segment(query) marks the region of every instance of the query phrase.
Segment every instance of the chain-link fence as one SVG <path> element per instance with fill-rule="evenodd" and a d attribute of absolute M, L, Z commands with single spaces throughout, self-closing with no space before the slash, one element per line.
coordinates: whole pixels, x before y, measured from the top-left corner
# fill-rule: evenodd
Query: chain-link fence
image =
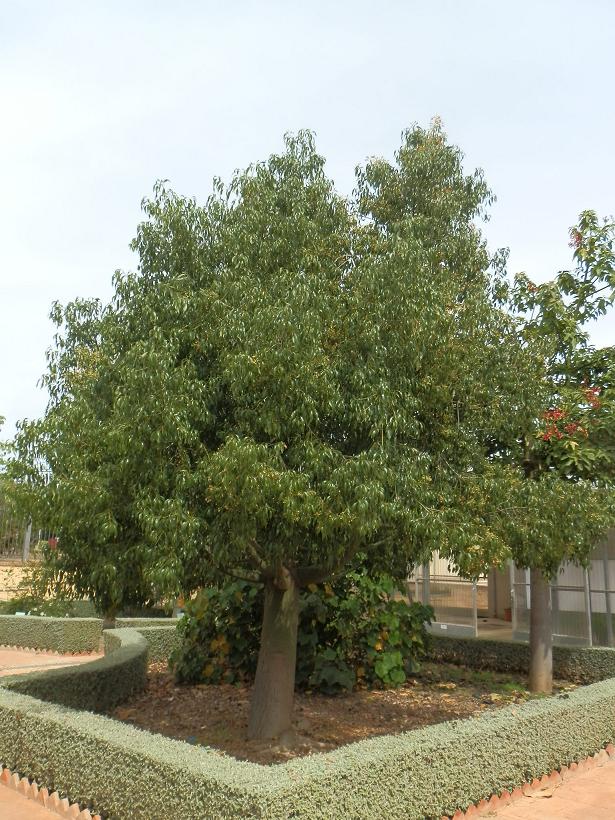
<path fill-rule="evenodd" d="M 2 490 L 4 486 L 0 485 L 0 562 L 4 563 L 11 562 L 25 562 L 34 556 L 40 543 L 48 540 L 54 536 L 53 532 L 44 526 L 44 522 L 37 521 L 33 523 L 32 519 L 22 515 L 16 515 Z M 42 476 L 46 484 L 50 479 L 50 472 L 44 472 Z"/>
<path fill-rule="evenodd" d="M 591 610 L 592 640 L 595 645 L 615 646 L 615 623 L 614 619 L 615 607 L 615 532 L 612 532 L 608 538 L 601 544 L 593 554 L 588 573 L 590 612 Z"/>
<path fill-rule="evenodd" d="M 23 589 L 20 585 L 26 575 L 29 562 L 38 558 L 40 545 L 54 537 L 51 531 L 33 527 L 32 522 L 26 522 L 8 514 L 0 505 L 0 601 L 8 601 L 23 594 Z"/>
<path fill-rule="evenodd" d="M 460 577 L 448 567 L 448 562 L 435 553 L 430 562 L 415 568 L 408 580 L 409 599 L 432 605 L 436 617 L 430 628 L 434 632 L 458 636 L 477 636 L 480 628 L 484 633 L 495 628 L 503 629 L 504 623 L 496 612 L 501 609 L 506 620 L 512 618 L 512 629 L 507 634 L 515 640 L 529 641 L 531 594 L 529 571 L 510 565 L 510 585 L 506 579 L 506 592 L 495 590 L 497 572 L 475 582 Z M 615 646 L 615 529 L 593 552 L 587 569 L 567 563 L 561 567 L 557 577 L 551 585 L 554 643 L 564 645 Z M 508 570 L 500 576 L 508 578 Z"/>
<path fill-rule="evenodd" d="M 551 597 L 553 617 L 553 635 L 555 643 L 566 644 L 588 645 L 592 643 L 590 635 L 590 624 L 586 572 L 581 568 L 566 563 L 560 570 L 558 576 L 551 585 Z M 514 572 L 512 616 L 513 618 L 513 639 L 529 641 L 531 598 L 530 571 L 514 567 Z"/>

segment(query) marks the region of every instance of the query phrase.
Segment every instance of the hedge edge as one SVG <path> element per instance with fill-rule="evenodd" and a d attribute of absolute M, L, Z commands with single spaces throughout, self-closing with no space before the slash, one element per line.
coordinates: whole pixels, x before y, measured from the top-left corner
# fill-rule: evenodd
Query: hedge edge
<path fill-rule="evenodd" d="M 0 645 L 11 646 L 53 651 L 68 654 L 99 651 L 102 632 L 102 620 L 94 618 L 64 618 L 33 616 L 0 615 Z"/>
<path fill-rule="evenodd" d="M 103 620 L 95 618 L 63 618 L 40 616 L 30 616 L 0 615 L 0 645 L 15 646 L 40 650 L 48 650 L 66 654 L 70 654 L 99 651 L 103 633 Z M 171 618 L 122 618 L 115 621 L 118 628 L 148 629 L 149 642 L 153 660 L 163 660 L 175 646 L 174 638 L 171 638 L 179 621 Z M 169 652 L 165 657 L 166 647 L 170 647 Z"/>
<path fill-rule="evenodd" d="M 482 669 L 527 675 L 529 671 L 530 655 L 529 644 L 509 641 L 486 640 L 479 638 L 460 638 L 444 636 L 430 636 L 430 657 L 438 661 L 467 666 L 474 669 Z M 553 646 L 553 673 L 555 678 L 587 684 L 615 677 L 615 650 L 603 647 L 590 648 L 566 646 Z"/>

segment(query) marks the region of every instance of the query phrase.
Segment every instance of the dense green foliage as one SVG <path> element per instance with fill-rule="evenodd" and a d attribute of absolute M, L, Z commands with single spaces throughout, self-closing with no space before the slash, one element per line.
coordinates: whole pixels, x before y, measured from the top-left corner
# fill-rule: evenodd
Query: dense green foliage
<path fill-rule="evenodd" d="M 300 601 L 296 682 L 298 687 L 333 693 L 360 685 L 395 686 L 405 682 L 407 674 L 415 670 L 428 649 L 425 623 L 433 616 L 430 608 L 416 604 L 408 605 L 394 581 L 383 574 L 372 578 L 364 571 L 352 572 L 324 586 L 312 585 L 303 592 Z M 253 585 L 239 581 L 223 586 L 204 589 L 188 605 L 178 628 L 181 642 L 169 661 L 180 683 L 252 681 L 256 670 L 260 638 L 260 620 L 263 604 L 263 591 Z"/>
<path fill-rule="evenodd" d="M 55 571 L 50 582 L 95 598 L 102 610 L 148 603 L 211 583 L 228 571 L 268 578 L 283 564 L 301 586 L 338 571 L 356 551 L 363 550 L 380 569 L 404 576 L 408 561 L 422 560 L 435 548 L 475 574 L 506 553 L 494 525 L 505 490 L 484 456 L 484 436 L 515 429 L 535 408 L 527 361 L 509 320 L 496 304 L 499 282 L 477 225 L 492 198 L 480 172 L 464 175 L 461 155 L 438 127 L 408 130 L 393 163 L 372 159 L 358 173 L 356 197 L 350 202 L 336 194 L 308 132 L 287 138 L 284 152 L 237 175 L 227 187 L 217 180 L 212 196 L 202 207 L 158 185 L 133 245 L 140 258 L 138 274 L 117 274 L 111 304 L 80 300 L 52 311 L 59 330 L 44 381 L 51 398 L 44 420 L 21 425 L 12 473 L 19 478 L 24 505 L 36 509 L 60 533 L 59 548 L 46 556 Z M 51 469 L 51 481 L 43 483 L 40 470 Z"/>
<path fill-rule="evenodd" d="M 240 581 L 220 587 L 209 587 L 201 590 L 195 598 L 187 602 L 178 629 L 180 644 L 170 658 L 170 665 L 179 683 L 252 681 L 255 675 L 260 634 L 260 620 L 263 604 L 263 588 Z"/>
<path fill-rule="evenodd" d="M 575 266 L 572 270 L 561 271 L 553 280 L 537 285 L 524 274 L 517 276 L 509 305 L 519 320 L 519 332 L 524 344 L 536 361 L 536 389 L 543 394 L 544 406 L 530 425 L 519 429 L 514 442 L 498 442 L 493 448 L 494 459 L 513 466 L 516 479 L 511 495 L 522 514 L 511 514 L 507 536 L 516 565 L 539 568 L 548 576 L 554 576 L 563 561 L 586 562 L 590 552 L 609 527 L 615 524 L 615 346 L 597 350 L 588 343 L 587 322 L 607 313 L 615 299 L 615 222 L 600 222 L 594 212 L 585 211 L 570 232 Z"/>
<path fill-rule="evenodd" d="M 300 611 L 298 646 L 297 683 L 326 692 L 334 692 L 360 684 L 370 686 L 396 686 L 404 683 L 408 675 L 417 669 L 428 648 L 428 637 L 424 625 L 433 618 L 432 609 L 417 603 L 407 604 L 404 591 L 388 576 L 381 574 L 372 576 L 364 570 L 349 573 L 322 589 L 312 586 L 304 594 Z"/>

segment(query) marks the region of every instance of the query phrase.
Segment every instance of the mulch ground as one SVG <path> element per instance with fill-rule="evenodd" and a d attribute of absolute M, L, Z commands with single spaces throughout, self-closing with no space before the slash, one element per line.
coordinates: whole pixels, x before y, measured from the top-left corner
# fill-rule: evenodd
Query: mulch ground
<path fill-rule="evenodd" d="M 398 689 L 380 690 L 360 690 L 337 696 L 329 696 L 313 693 L 296 693 L 294 719 L 297 741 L 291 749 L 276 744 L 248 741 L 246 737 L 251 687 L 240 685 L 211 685 L 177 686 L 164 664 L 151 664 L 147 690 L 130 702 L 113 710 L 111 716 L 149 731 L 216 749 L 239 759 L 266 764 L 283 762 L 294 757 L 325 751 L 372 736 L 398 733 L 454 719 L 464 718 L 528 698 L 524 679 L 492 673 L 479 673 L 448 665 L 424 664 L 420 674 Z M 574 688 L 558 682 L 555 690 Z"/>

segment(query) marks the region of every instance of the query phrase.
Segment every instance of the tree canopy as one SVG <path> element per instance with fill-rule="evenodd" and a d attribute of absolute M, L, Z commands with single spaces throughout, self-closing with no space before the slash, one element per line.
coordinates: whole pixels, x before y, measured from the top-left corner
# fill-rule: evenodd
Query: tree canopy
<path fill-rule="evenodd" d="M 494 303 L 487 250 L 475 222 L 492 199 L 481 174 L 463 175 L 460 154 L 437 127 L 407 131 L 394 164 L 375 159 L 359 170 L 355 200 L 347 201 L 335 192 L 309 132 L 286 138 L 286 151 L 237 175 L 227 187 L 217 180 L 214 193 L 203 208 L 158 184 L 133 244 L 141 260 L 138 274 L 115 275 L 115 297 L 110 305 L 80 300 L 52 311 L 59 329 L 44 380 L 51 397 L 45 420 L 21 428 L 22 452 L 34 452 L 53 471 L 45 493 L 48 513 L 63 538 L 58 568 L 81 592 L 106 591 L 109 602 L 142 599 L 201 585 L 216 572 L 260 573 L 284 561 L 311 578 L 335 572 L 357 549 L 370 550 L 388 568 L 428 555 L 434 547 L 462 562 L 476 538 L 476 519 L 467 506 L 481 506 L 481 481 L 492 481 L 480 444 L 484 431 L 510 430 L 529 401 L 528 364 L 514 338 L 510 322 Z"/>
<path fill-rule="evenodd" d="M 587 322 L 607 313 L 615 298 L 615 224 L 606 220 L 601 222 L 593 212 L 585 211 L 570 232 L 575 268 L 558 273 L 554 280 L 535 285 L 524 273 L 517 277 L 512 296 L 512 308 L 520 319 L 520 335 L 532 355 L 544 362 L 543 385 L 547 401 L 532 428 L 519 432 L 516 451 L 511 447 L 512 462 L 523 468 L 523 475 L 532 482 L 524 485 L 528 514 L 514 527 L 511 544 L 515 560 L 520 566 L 538 567 L 552 577 L 562 562 L 568 560 L 584 563 L 597 540 L 615 519 L 613 508 L 613 480 L 615 476 L 615 400 L 612 383 L 615 360 L 615 347 L 596 349 L 589 344 Z"/>
<path fill-rule="evenodd" d="M 498 257 L 490 257 L 478 225 L 492 199 L 481 172 L 464 174 L 461 154 L 437 125 L 407 130 L 393 162 L 374 158 L 358 169 L 356 190 L 350 199 L 337 194 L 308 131 L 285 137 L 285 151 L 236 174 L 228 186 L 216 179 L 213 193 L 202 207 L 158 183 L 132 245 L 141 260 L 137 274 L 115 274 L 115 296 L 109 305 L 80 300 L 52 310 L 58 330 L 44 380 L 51 398 L 44 419 L 21 427 L 14 470 L 37 488 L 33 497 L 59 535 L 59 547 L 53 558 L 54 577 L 79 594 L 91 594 L 104 610 L 193 590 L 221 576 L 248 578 L 280 592 L 338 574 L 360 550 L 372 566 L 400 575 L 435 550 L 474 575 L 506 554 L 498 520 L 508 503 L 509 473 L 493 464 L 484 442 L 509 440 L 539 413 L 542 386 L 533 384 L 537 366 L 503 306 Z M 42 463 L 52 471 L 48 485 L 35 479 Z"/>

